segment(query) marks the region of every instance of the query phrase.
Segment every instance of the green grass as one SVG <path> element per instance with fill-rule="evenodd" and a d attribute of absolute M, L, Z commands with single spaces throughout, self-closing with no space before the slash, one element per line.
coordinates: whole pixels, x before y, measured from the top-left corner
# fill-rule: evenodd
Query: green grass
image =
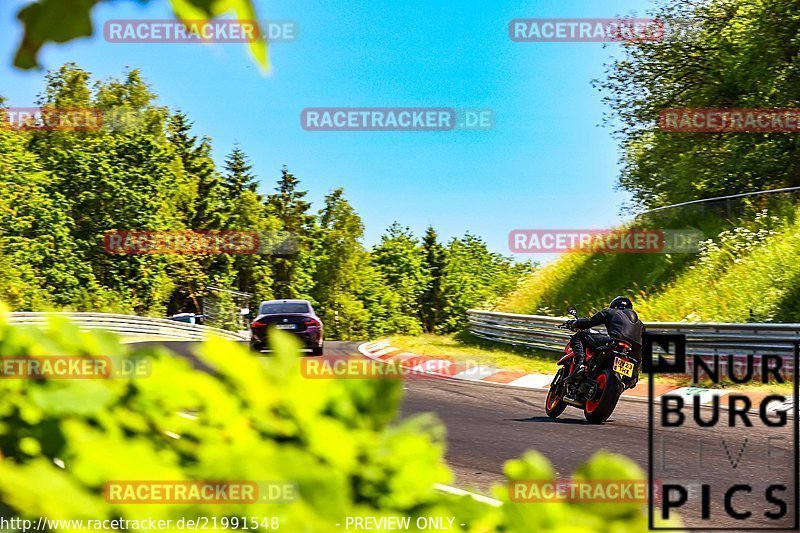
<path fill-rule="evenodd" d="M 554 374 L 560 353 L 541 351 L 501 344 L 483 340 L 466 333 L 461 334 L 441 335 L 425 334 L 417 336 L 396 335 L 389 338 L 391 345 L 401 350 L 423 356 L 440 357 L 451 357 L 457 360 L 468 361 L 494 366 L 504 369 L 529 373 L 537 373 Z"/>
<path fill-rule="evenodd" d="M 432 357 L 451 357 L 456 360 L 473 362 L 497 367 L 506 370 L 533 373 L 554 374 L 557 368 L 556 363 L 561 356 L 561 352 L 552 352 L 528 348 L 511 346 L 484 340 L 473 336 L 468 333 L 445 335 L 424 334 L 417 336 L 396 335 L 389 338 L 390 344 L 394 347 L 413 354 Z M 689 377 L 671 377 L 659 376 L 656 382 L 678 386 L 699 386 L 707 388 L 732 389 L 766 393 L 792 394 L 792 383 L 775 384 L 750 383 L 741 385 L 726 381 L 717 384 L 707 383 L 693 384 Z M 646 385 L 647 379 L 643 375 L 639 386 Z"/>
<path fill-rule="evenodd" d="M 643 301 L 639 307 L 646 320 L 678 320 L 744 322 L 762 321 L 793 322 L 800 320 L 800 221 L 783 225 L 767 238 L 750 249 L 735 246 L 733 250 L 716 253 L 717 257 L 708 264 L 699 262 L 661 290 Z"/>
<path fill-rule="evenodd" d="M 498 311 L 563 315 L 567 304 L 575 305 L 585 316 L 603 307 L 617 294 L 627 294 L 633 299 L 637 310 L 644 321 L 664 321 L 793 322 L 800 321 L 800 215 L 793 209 L 780 211 L 780 216 L 759 215 L 724 227 L 719 221 L 695 224 L 714 242 L 702 252 L 695 254 L 598 254 L 568 253 L 540 269 L 521 283 L 518 289 L 497 306 Z"/>

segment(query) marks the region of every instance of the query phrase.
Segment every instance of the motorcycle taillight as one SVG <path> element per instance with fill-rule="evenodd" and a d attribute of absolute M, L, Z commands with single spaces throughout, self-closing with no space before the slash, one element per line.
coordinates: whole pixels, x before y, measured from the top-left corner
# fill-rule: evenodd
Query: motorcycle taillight
<path fill-rule="evenodd" d="M 618 353 L 625 354 L 629 352 L 631 348 L 631 346 L 627 343 L 619 341 L 617 341 L 614 346 L 614 351 Z"/>

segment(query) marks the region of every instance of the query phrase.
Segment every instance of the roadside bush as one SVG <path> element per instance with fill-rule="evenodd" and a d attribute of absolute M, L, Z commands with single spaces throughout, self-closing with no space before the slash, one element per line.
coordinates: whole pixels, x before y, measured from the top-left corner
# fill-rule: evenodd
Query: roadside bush
<path fill-rule="evenodd" d="M 159 347 L 123 345 L 115 335 L 103 332 L 82 332 L 61 318 L 55 318 L 42 330 L 0 324 L 0 356 L 17 358 L 64 355 L 93 359 L 104 356 L 136 363 L 147 370 L 144 375 L 99 379 L 0 379 L 0 516 L 33 519 L 43 516 L 52 520 L 159 519 L 230 517 L 279 518 L 281 531 L 331 531 L 341 529 L 346 516 L 378 517 L 411 516 L 458 517 L 455 527 L 464 522 L 467 531 L 567 531 L 575 516 L 585 516 L 586 531 L 606 530 L 602 514 L 578 506 L 554 507 L 546 512 L 555 519 L 549 523 L 537 517 L 547 505 L 510 504 L 497 508 L 466 497 L 456 497 L 434 491 L 433 484 L 451 482 L 452 477 L 443 460 L 444 433 L 441 425 L 427 415 L 395 422 L 402 391 L 399 381 L 306 379 L 299 370 L 300 359 L 293 339 L 284 336 L 273 338 L 274 358 L 255 358 L 242 346 L 213 338 L 202 344 L 191 361 Z M 124 480 L 247 480 L 296 483 L 299 497 L 287 504 L 122 504 L 106 502 L 103 492 L 106 482 Z M 615 517 L 616 531 L 640 531 L 643 511 L 632 509 L 623 517 Z M 530 456 L 508 464 L 509 475 L 520 475 L 531 462 Z M 78 531 L 76 523 L 48 526 L 50 531 Z M 630 460 L 614 458 L 630 466 Z M 537 466 L 547 462 L 538 457 Z"/>
<path fill-rule="evenodd" d="M 567 303 L 577 306 L 582 315 L 588 315 L 606 306 L 615 295 L 625 294 L 631 297 L 643 321 L 794 322 L 800 320 L 800 270 L 796 267 L 800 256 L 800 208 L 781 205 L 770 209 L 748 210 L 747 217 L 734 222 L 711 219 L 697 227 L 709 238 L 701 242 L 698 253 L 686 254 L 598 254 L 566 253 L 525 279 L 517 290 L 505 298 L 497 307 L 498 311 L 556 315 L 564 315 Z M 679 227 L 665 223 L 665 227 Z"/>
<path fill-rule="evenodd" d="M 642 301 L 638 311 L 647 320 L 723 321 L 732 322 L 794 322 L 800 319 L 800 293 L 797 288 L 800 275 L 797 264 L 800 253 L 800 223 L 795 214 L 777 216 L 767 211 L 760 211 L 752 221 L 745 222 L 733 229 L 722 231 L 715 238 L 704 243 L 697 261 L 680 276 Z"/>

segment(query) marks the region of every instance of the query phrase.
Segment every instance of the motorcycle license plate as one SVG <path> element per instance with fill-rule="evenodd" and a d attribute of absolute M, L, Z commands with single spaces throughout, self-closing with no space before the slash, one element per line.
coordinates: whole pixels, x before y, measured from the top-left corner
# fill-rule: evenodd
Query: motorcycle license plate
<path fill-rule="evenodd" d="M 613 365 L 613 370 L 624 376 L 628 377 L 632 377 L 634 368 L 634 363 L 620 358 L 619 357 L 615 357 Z"/>

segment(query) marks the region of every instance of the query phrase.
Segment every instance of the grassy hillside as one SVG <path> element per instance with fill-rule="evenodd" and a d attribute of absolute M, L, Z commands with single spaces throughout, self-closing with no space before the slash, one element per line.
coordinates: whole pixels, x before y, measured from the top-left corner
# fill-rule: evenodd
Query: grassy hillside
<path fill-rule="evenodd" d="M 614 295 L 625 294 L 634 299 L 636 307 L 645 321 L 727 321 L 746 322 L 763 321 L 800 322 L 800 216 L 800 208 L 786 205 L 754 210 L 734 221 L 708 212 L 691 222 L 709 237 L 697 254 L 599 254 L 569 253 L 540 269 L 523 282 L 517 290 L 496 307 L 499 311 L 564 315 L 567 303 L 573 304 L 584 314 L 603 308 Z M 687 223 L 683 215 L 673 214 L 670 227 Z"/>

